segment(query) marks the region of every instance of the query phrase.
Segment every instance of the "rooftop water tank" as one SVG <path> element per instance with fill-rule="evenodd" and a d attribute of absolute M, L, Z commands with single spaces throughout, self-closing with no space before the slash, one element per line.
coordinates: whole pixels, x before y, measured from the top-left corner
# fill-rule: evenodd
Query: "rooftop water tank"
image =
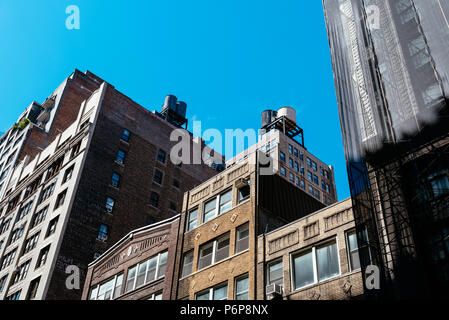
<path fill-rule="evenodd" d="M 277 111 L 277 116 L 279 117 L 284 116 L 289 119 L 296 123 L 296 110 L 291 107 L 286 106 L 281 108 Z"/>
<path fill-rule="evenodd" d="M 276 119 L 277 113 L 275 110 L 266 110 L 262 112 L 262 117 L 261 128 L 263 128 L 274 121 Z"/>

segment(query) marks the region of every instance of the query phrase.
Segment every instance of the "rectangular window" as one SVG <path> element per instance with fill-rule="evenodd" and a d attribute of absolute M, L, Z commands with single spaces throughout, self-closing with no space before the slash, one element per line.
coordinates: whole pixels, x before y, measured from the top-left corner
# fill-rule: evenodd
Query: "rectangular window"
<path fill-rule="evenodd" d="M 228 292 L 228 287 L 226 282 L 225 284 L 221 284 L 212 288 L 203 291 L 197 294 L 196 295 L 196 300 L 227 300 Z"/>
<path fill-rule="evenodd" d="M 66 169 L 65 173 L 64 174 L 63 180 L 62 182 L 63 184 L 70 180 L 73 174 L 74 169 L 74 165 L 73 164 L 70 168 Z"/>
<path fill-rule="evenodd" d="M 48 206 L 43 209 L 37 212 L 34 216 L 32 222 L 32 226 L 33 228 L 40 224 L 45 218 L 48 210 Z"/>
<path fill-rule="evenodd" d="M 290 168 L 294 168 L 294 160 L 291 158 L 289 158 L 289 164 Z"/>
<path fill-rule="evenodd" d="M 22 264 L 18 267 L 18 271 L 15 274 L 13 280 L 13 284 L 15 284 L 23 280 L 26 276 L 28 272 L 31 261 L 31 259 Z"/>
<path fill-rule="evenodd" d="M 289 144 L 288 147 L 289 154 L 293 154 L 293 146 Z"/>
<path fill-rule="evenodd" d="M 36 266 L 36 269 L 41 267 L 41 266 L 45 265 L 49 253 L 50 247 L 50 245 L 46 246 L 48 247 L 43 248 L 40 252 Z"/>
<path fill-rule="evenodd" d="M 313 181 L 313 176 L 311 172 L 309 171 L 307 171 L 307 177 L 309 181 Z"/>
<path fill-rule="evenodd" d="M 314 174 L 313 176 L 313 180 L 314 184 L 319 185 L 319 181 L 318 177 Z"/>
<path fill-rule="evenodd" d="M 297 159 L 299 157 L 299 153 L 297 148 L 294 148 L 294 155 Z"/>
<path fill-rule="evenodd" d="M 294 183 L 295 181 L 295 177 L 293 173 L 289 173 L 289 178 L 290 182 Z"/>
<path fill-rule="evenodd" d="M 169 252 L 165 251 L 154 256 L 148 259 L 129 269 L 126 283 L 126 287 L 125 291 L 128 292 L 140 287 L 153 281 L 161 278 L 165 277 L 165 273 L 168 253 Z"/>
<path fill-rule="evenodd" d="M 37 278 L 31 281 L 27 295 L 26 301 L 27 300 L 32 300 L 36 298 L 38 287 L 39 289 L 40 277 Z"/>
<path fill-rule="evenodd" d="M 6 275 L 1 278 L 0 279 L 0 293 L 3 292 L 4 288 L 5 288 L 6 282 L 8 275 Z"/>
<path fill-rule="evenodd" d="M 159 194 L 155 193 L 157 192 L 152 192 L 150 198 L 150 205 L 156 208 L 159 206 Z"/>
<path fill-rule="evenodd" d="M 349 265 L 351 271 L 359 269 L 361 266 L 361 259 L 364 266 L 371 264 L 370 252 L 368 239 L 366 227 L 358 233 L 358 238 L 355 230 L 349 231 L 347 234 L 347 242 L 349 259 Z M 360 245 L 359 245 L 358 241 L 360 239 Z"/>
<path fill-rule="evenodd" d="M 21 290 L 18 291 L 11 295 L 6 298 L 6 300 L 13 301 L 19 300 L 21 292 Z"/>
<path fill-rule="evenodd" d="M 124 164 L 125 159 L 126 155 L 126 153 L 122 150 L 118 150 L 116 158 L 116 162 L 120 164 Z"/>
<path fill-rule="evenodd" d="M 107 197 L 105 206 L 106 210 L 108 213 L 112 213 L 114 208 L 115 202 L 115 200 L 109 197 Z"/>
<path fill-rule="evenodd" d="M 12 263 L 14 259 L 16 254 L 17 248 L 7 253 L 9 254 L 4 255 L 3 259 L 1 263 L 0 270 L 2 270 L 7 267 Z"/>
<path fill-rule="evenodd" d="M 122 140 L 126 142 L 129 142 L 130 136 L 130 131 L 126 129 L 123 129 L 121 137 L 121 141 Z"/>
<path fill-rule="evenodd" d="M 55 233 L 59 217 L 59 216 L 50 221 L 46 236 L 46 238 Z"/>
<path fill-rule="evenodd" d="M 52 184 L 44 188 L 42 192 L 40 203 L 41 203 L 46 200 L 53 194 L 55 187 L 55 183 Z"/>
<path fill-rule="evenodd" d="M 116 188 L 120 187 L 119 186 L 120 180 L 120 175 L 118 173 L 114 172 L 112 175 L 111 181 L 111 185 Z"/>
<path fill-rule="evenodd" d="M 292 260 L 294 268 L 293 271 L 294 288 L 297 289 L 322 281 L 331 278 L 340 274 L 338 251 L 336 241 L 334 240 L 323 245 L 314 247 L 308 250 L 292 256 Z"/>
<path fill-rule="evenodd" d="M 286 175 L 286 169 L 283 167 L 281 167 L 281 176 L 285 177 Z"/>
<path fill-rule="evenodd" d="M 193 265 L 194 254 L 193 250 L 190 251 L 184 254 L 183 263 L 182 273 L 182 277 L 184 277 L 189 275 L 192 273 Z"/>
<path fill-rule="evenodd" d="M 283 271 L 283 263 L 281 259 L 280 261 L 269 263 L 267 270 L 268 268 L 267 281 L 268 285 L 275 284 L 279 285 L 283 287 L 284 283 L 283 278 L 284 280 Z"/>
<path fill-rule="evenodd" d="M 37 242 L 39 238 L 40 232 L 38 232 L 27 239 L 25 243 L 24 252 L 23 254 L 25 254 L 29 252 L 35 248 L 37 244 Z"/>
<path fill-rule="evenodd" d="M 238 189 L 238 203 L 241 203 L 249 199 L 250 197 L 250 180 L 248 179 L 247 183 L 248 183 L 247 185 L 242 187 Z"/>
<path fill-rule="evenodd" d="M 286 162 L 286 158 L 284 153 L 281 151 L 280 152 L 280 159 L 282 162 Z"/>
<path fill-rule="evenodd" d="M 62 192 L 58 195 L 55 205 L 54 210 L 55 210 L 62 206 L 64 203 L 67 191 L 68 190 L 66 190 Z"/>
<path fill-rule="evenodd" d="M 312 167 L 315 172 L 317 171 L 317 166 L 316 162 L 312 161 Z"/>
<path fill-rule="evenodd" d="M 116 298 L 120 295 L 123 278 L 123 273 L 113 277 L 99 285 L 97 285 L 90 290 L 89 300 L 111 300 Z"/>
<path fill-rule="evenodd" d="M 101 224 L 99 230 L 99 232 L 97 238 L 98 240 L 105 241 L 108 239 L 108 226 Z"/>
<path fill-rule="evenodd" d="M 205 244 L 200 247 L 198 269 L 202 269 L 212 264 L 216 263 L 225 259 L 229 256 L 229 233 L 217 239 Z"/>
<path fill-rule="evenodd" d="M 312 161 L 308 156 L 307 158 L 307 164 L 310 168 L 312 165 Z"/>
<path fill-rule="evenodd" d="M 198 208 L 194 210 L 189 212 L 188 217 L 187 228 L 187 232 L 196 228 L 198 219 Z"/>
<path fill-rule="evenodd" d="M 241 252 L 249 248 L 249 224 L 247 223 L 237 228 L 236 235 L 236 253 Z"/>
<path fill-rule="evenodd" d="M 228 191 L 216 197 L 216 198 L 205 203 L 204 208 L 204 212 L 203 223 L 205 223 L 211 220 L 217 216 L 218 215 L 223 214 L 231 209 L 232 209 L 232 189 Z M 217 202 L 219 205 L 218 209 L 217 207 Z"/>
<path fill-rule="evenodd" d="M 236 279 L 235 284 L 235 300 L 248 300 L 249 288 L 249 281 L 248 274 L 245 275 L 240 277 Z"/>
<path fill-rule="evenodd" d="M 154 174 L 153 181 L 158 184 L 161 185 L 162 185 L 163 178 L 163 174 L 160 170 L 156 169 L 155 168 Z"/>
<path fill-rule="evenodd" d="M 298 172 L 300 171 L 299 167 L 299 163 L 295 161 L 295 165 L 294 168 L 295 166 L 295 171 Z"/>
<path fill-rule="evenodd" d="M 219 211 L 218 215 L 223 214 L 228 211 L 232 208 L 232 189 L 220 195 L 220 204 Z"/>
<path fill-rule="evenodd" d="M 160 149 L 158 152 L 157 160 L 162 163 L 165 163 L 166 159 L 166 152 Z"/>

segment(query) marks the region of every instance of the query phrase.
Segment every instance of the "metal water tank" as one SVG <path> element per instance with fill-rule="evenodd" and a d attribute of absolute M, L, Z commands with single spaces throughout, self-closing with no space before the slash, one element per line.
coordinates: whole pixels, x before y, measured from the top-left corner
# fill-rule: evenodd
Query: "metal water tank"
<path fill-rule="evenodd" d="M 182 117 L 185 118 L 186 114 L 187 104 L 185 102 L 181 101 L 178 101 L 176 105 L 176 113 Z"/>
<path fill-rule="evenodd" d="M 286 106 L 279 109 L 277 112 L 278 117 L 284 116 L 289 119 L 296 123 L 296 110 L 291 107 Z"/>
<path fill-rule="evenodd" d="M 262 117 L 261 128 L 263 128 L 274 121 L 276 119 L 277 113 L 275 110 L 266 110 L 262 112 Z"/>
<path fill-rule="evenodd" d="M 176 111 L 177 105 L 177 97 L 173 95 L 167 95 L 165 99 L 165 102 L 163 107 L 162 110 L 163 111 L 167 109 L 172 109 L 170 110 Z"/>

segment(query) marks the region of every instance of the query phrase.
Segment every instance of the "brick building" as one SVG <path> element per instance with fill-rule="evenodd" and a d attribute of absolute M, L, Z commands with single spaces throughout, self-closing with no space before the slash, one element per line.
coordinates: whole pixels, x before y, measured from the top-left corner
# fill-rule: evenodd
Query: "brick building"
<path fill-rule="evenodd" d="M 282 298 L 288 300 L 335 300 L 359 298 L 364 294 L 363 278 L 360 266 L 360 258 L 371 259 L 367 241 L 357 243 L 355 224 L 352 209 L 351 198 L 342 201 L 320 210 L 270 232 L 258 236 L 257 273 L 257 299 L 261 300 L 265 299 Z M 360 230 L 360 239 L 367 239 L 366 230 Z"/>
<path fill-rule="evenodd" d="M 142 107 L 90 72 L 75 71 L 42 105 L 35 104 L 39 114 L 22 130 L 27 133 L 17 152 L 17 159 L 9 168 L 3 182 L 4 195 L 0 201 L 0 299 L 77 299 L 81 297 L 82 289 L 70 290 L 65 287 L 67 265 L 79 266 L 81 285 L 84 281 L 88 264 L 118 241 L 130 231 L 174 216 L 181 206 L 184 192 L 213 176 L 217 171 L 211 168 L 212 163 L 195 165 L 185 164 L 174 165 L 170 158 L 170 149 L 176 142 L 170 142 L 170 133 L 185 124 L 185 103 L 176 100 L 175 96 L 167 96 L 161 112 L 151 112 Z M 205 145 L 202 141 L 194 140 L 189 132 L 183 131 L 191 143 Z M 9 145 L 13 131 L 13 127 L 1 141 Z"/>
<path fill-rule="evenodd" d="M 177 239 L 180 219 L 178 215 L 172 218 L 132 231 L 115 244 L 89 266 L 83 293 L 82 300 L 171 300 L 171 295 L 175 257 L 177 246 Z"/>
<path fill-rule="evenodd" d="M 274 159 L 274 172 L 291 183 L 293 185 L 303 190 L 324 204 L 327 205 L 337 202 L 337 192 L 334 177 L 334 171 L 332 166 L 325 163 L 315 156 L 305 147 L 303 130 L 296 124 L 296 111 L 290 107 L 283 107 L 277 111 L 267 110 L 262 113 L 262 126 L 258 137 L 259 141 L 238 155 L 231 159 L 227 160 L 226 165 L 229 167 L 247 158 L 249 154 L 259 150 L 265 153 Z"/>
<path fill-rule="evenodd" d="M 264 175 L 259 164 L 261 157 L 268 158 L 261 152 L 253 152 L 244 160 L 228 168 L 185 194 L 179 232 L 176 268 L 174 276 L 178 280 L 171 296 L 180 299 L 201 300 L 224 299 L 256 299 L 258 290 L 256 279 L 257 236 L 325 207 L 322 203 L 276 174 Z"/>

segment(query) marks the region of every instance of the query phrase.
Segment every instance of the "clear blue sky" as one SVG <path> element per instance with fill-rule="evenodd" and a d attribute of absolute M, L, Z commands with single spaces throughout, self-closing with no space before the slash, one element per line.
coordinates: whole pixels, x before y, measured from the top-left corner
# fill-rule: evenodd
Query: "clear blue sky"
<path fill-rule="evenodd" d="M 0 131 L 6 131 L 33 99 L 41 103 L 76 67 L 82 71 L 89 70 L 103 78 L 129 97 L 150 110 L 159 109 L 166 94 L 173 94 L 188 104 L 188 118 L 201 120 L 203 129 L 216 128 L 220 130 L 238 128 L 260 128 L 260 112 L 268 108 L 276 109 L 283 106 L 293 106 L 297 111 L 298 124 L 305 130 L 305 143 L 308 150 L 327 163 L 334 165 L 339 200 L 349 196 L 347 176 L 327 38 L 321 1 L 279 0 L 147 0 L 143 1 L 41 0 L 0 0 Z M 80 30 L 68 30 L 65 26 L 67 5 L 79 6 L 81 22 Z"/>

